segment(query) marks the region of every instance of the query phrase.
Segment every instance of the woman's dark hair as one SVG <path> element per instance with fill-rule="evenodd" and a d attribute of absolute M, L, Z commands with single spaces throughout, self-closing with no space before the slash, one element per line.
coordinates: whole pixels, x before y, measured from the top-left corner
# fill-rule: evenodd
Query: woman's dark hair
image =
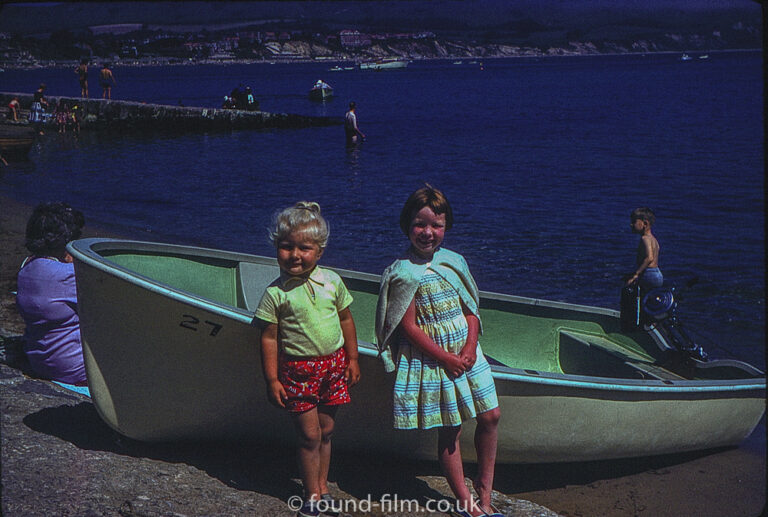
<path fill-rule="evenodd" d="M 452 227 L 453 221 L 453 216 L 451 207 L 446 197 L 440 190 L 436 189 L 427 183 L 425 186 L 415 191 L 407 200 L 401 212 L 400 219 L 400 226 L 405 235 L 409 235 L 411 223 L 415 215 L 423 208 L 428 206 L 436 215 L 445 214 L 445 229 L 448 230 Z"/>
<path fill-rule="evenodd" d="M 66 203 L 60 202 L 39 204 L 34 210 L 27 224 L 26 231 L 26 248 L 35 255 L 50 255 L 60 252 L 66 247 L 67 243 L 80 237 L 85 221 L 83 214 Z"/>

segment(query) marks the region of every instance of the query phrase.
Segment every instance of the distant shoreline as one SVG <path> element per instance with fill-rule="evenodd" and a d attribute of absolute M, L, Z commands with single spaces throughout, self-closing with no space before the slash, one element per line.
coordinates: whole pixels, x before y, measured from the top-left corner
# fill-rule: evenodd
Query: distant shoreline
<path fill-rule="evenodd" d="M 743 49 L 704 50 L 688 51 L 619 52 L 611 53 L 589 53 L 566 51 L 559 53 L 552 53 L 508 55 L 464 56 L 442 57 L 419 57 L 387 56 L 364 59 L 342 58 L 327 58 L 319 59 L 315 58 L 269 59 L 204 59 L 182 60 L 174 58 L 163 58 L 155 62 L 124 61 L 95 58 L 89 63 L 92 67 L 108 61 L 112 68 L 125 67 L 180 66 L 216 65 L 220 66 L 260 64 L 305 64 L 309 63 L 334 65 L 376 61 L 380 59 L 399 59 L 411 61 L 455 61 L 459 60 L 484 61 L 491 61 L 503 59 L 534 59 L 580 57 L 641 56 L 666 55 L 680 55 L 687 54 L 693 56 L 725 54 L 730 53 L 763 53 L 763 48 L 747 48 Z M 19 65 L 6 63 L 1 65 L 5 71 L 65 68 L 73 68 L 79 65 L 79 60 L 51 60 L 45 63 Z"/>

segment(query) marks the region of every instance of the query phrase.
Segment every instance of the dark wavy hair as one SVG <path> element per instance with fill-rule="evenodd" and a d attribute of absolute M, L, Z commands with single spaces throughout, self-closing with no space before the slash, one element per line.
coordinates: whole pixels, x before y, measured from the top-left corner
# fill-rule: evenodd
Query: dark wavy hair
<path fill-rule="evenodd" d="M 60 202 L 53 202 L 39 204 L 34 210 L 27 224 L 25 246 L 34 255 L 53 255 L 63 250 L 70 241 L 77 239 L 81 236 L 85 221 L 83 214 L 66 203 Z"/>
<path fill-rule="evenodd" d="M 429 207 L 436 215 L 445 214 L 446 230 L 449 230 L 453 224 L 453 215 L 451 206 L 443 193 L 429 184 L 425 184 L 425 186 L 412 193 L 406 202 L 400 214 L 400 226 L 405 235 L 409 235 L 411 223 L 415 215 L 424 207 Z"/>

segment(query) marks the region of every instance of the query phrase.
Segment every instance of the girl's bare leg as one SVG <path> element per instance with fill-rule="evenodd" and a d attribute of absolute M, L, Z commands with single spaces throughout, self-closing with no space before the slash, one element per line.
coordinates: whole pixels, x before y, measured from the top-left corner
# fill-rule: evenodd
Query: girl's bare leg
<path fill-rule="evenodd" d="M 298 437 L 298 448 L 297 452 L 299 467 L 304 489 L 304 495 L 306 499 L 319 499 L 320 495 L 319 478 L 321 461 L 320 454 L 322 435 L 319 415 L 317 407 L 305 412 L 292 414 Z"/>
<path fill-rule="evenodd" d="M 477 415 L 477 426 L 475 432 L 474 439 L 478 461 L 478 473 L 473 485 L 479 499 L 479 505 L 485 512 L 490 513 L 497 448 L 498 434 L 498 424 L 500 416 L 499 407 Z"/>
<path fill-rule="evenodd" d="M 321 434 L 321 439 L 319 449 L 318 491 L 319 495 L 329 493 L 328 484 L 328 477 L 330 465 L 331 453 L 331 440 L 335 424 L 335 417 L 338 406 L 322 406 L 318 408 L 319 423 Z"/>
<path fill-rule="evenodd" d="M 484 515 L 477 507 L 465 483 L 464 472 L 459 443 L 459 438 L 461 431 L 460 425 L 454 427 L 445 427 L 439 428 L 438 435 L 438 456 L 441 467 L 446 479 L 458 502 L 461 510 L 468 511 L 471 515 L 478 516 Z"/>

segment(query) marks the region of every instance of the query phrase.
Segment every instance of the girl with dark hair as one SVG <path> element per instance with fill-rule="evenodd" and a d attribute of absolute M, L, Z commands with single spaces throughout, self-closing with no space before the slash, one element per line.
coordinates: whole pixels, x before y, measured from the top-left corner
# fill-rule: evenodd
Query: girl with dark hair
<path fill-rule="evenodd" d="M 394 424 L 395 429 L 438 429 L 438 460 L 457 501 L 453 514 L 460 517 L 501 516 L 491 503 L 500 412 L 491 370 L 478 341 L 482 329 L 479 314 L 479 292 L 463 256 L 441 247 L 446 231 L 454 225 L 452 209 L 444 194 L 429 184 L 410 195 L 401 212 L 400 226 L 410 245 L 407 253 L 383 272 L 376 316 L 376 336 L 386 370 L 396 372 L 393 394 Z M 477 476 L 472 483 L 478 499 L 473 498 L 465 483 L 459 440 L 463 422 L 474 419 L 477 423 L 474 439 L 478 463 Z"/>
<path fill-rule="evenodd" d="M 87 386 L 81 343 L 74 270 L 71 257 L 66 250 L 67 243 L 80 237 L 85 221 L 82 213 L 65 203 L 45 203 L 36 207 L 28 222 L 26 230 L 26 246 L 31 254 L 24 261 L 18 274 L 17 307 L 26 324 L 24 350 L 33 371 L 40 377 L 78 386 Z"/>

